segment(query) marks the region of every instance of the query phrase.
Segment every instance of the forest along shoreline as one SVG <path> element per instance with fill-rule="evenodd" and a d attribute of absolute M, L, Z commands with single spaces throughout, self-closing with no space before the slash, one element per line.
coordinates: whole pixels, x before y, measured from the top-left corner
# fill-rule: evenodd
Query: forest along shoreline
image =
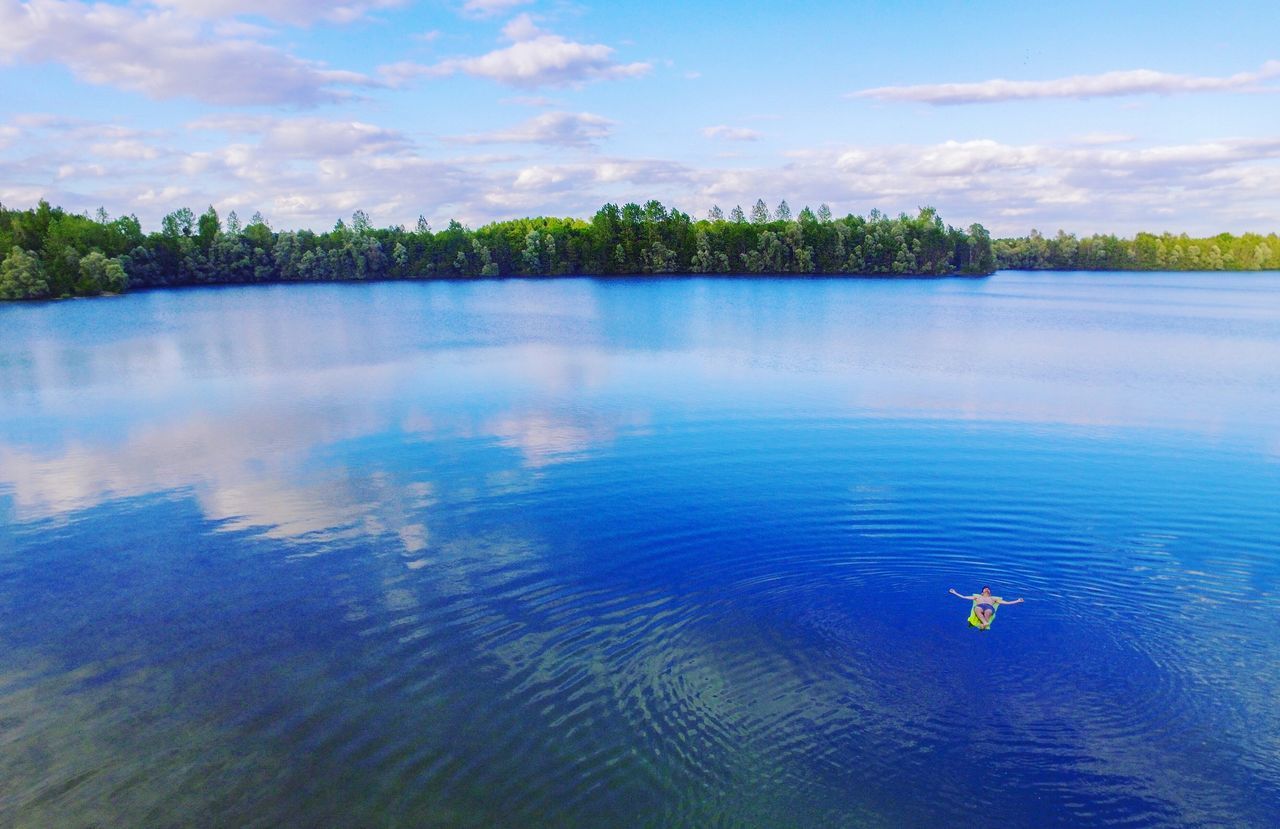
<path fill-rule="evenodd" d="M 68 212 L 43 202 L 26 211 L 0 207 L 0 300 L 18 300 L 118 294 L 129 290 L 196 285 L 557 276 L 742 275 L 987 276 L 997 270 L 1280 270 L 1280 237 L 1251 234 L 1194 239 L 1183 235 L 1138 233 L 1132 240 L 1104 234 L 1081 238 L 1064 233 L 993 240 L 981 223 L 962 230 L 946 225 L 931 206 L 892 218 L 873 209 L 868 216 L 833 217 L 827 205 L 793 214 L 785 199 L 772 211 L 759 199 L 748 214 L 736 206 L 727 215 L 716 206 L 700 221 L 656 202 L 605 205 L 591 218 L 527 218 L 491 223 L 472 231 L 454 220 L 437 232 L 421 216 L 415 227 L 374 228 L 362 210 L 325 233 L 274 230 L 258 212 L 244 225 L 234 211 L 224 221 L 211 206 L 198 217 L 187 207 L 165 215 L 159 231 L 145 235 L 136 216 L 110 217 L 102 208 L 93 216 Z"/>

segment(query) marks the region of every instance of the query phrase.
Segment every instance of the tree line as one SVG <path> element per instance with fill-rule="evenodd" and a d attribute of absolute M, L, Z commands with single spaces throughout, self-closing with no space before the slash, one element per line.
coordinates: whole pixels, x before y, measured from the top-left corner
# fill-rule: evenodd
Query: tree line
<path fill-rule="evenodd" d="M 997 267 L 990 233 L 977 223 L 964 230 L 944 225 L 934 208 L 921 208 L 915 216 L 888 217 L 874 210 L 868 215 L 834 218 L 826 205 L 793 213 L 784 200 L 772 211 L 759 199 L 748 216 L 739 206 L 726 214 L 717 206 L 700 220 L 656 202 L 604 205 L 589 221 L 571 218 L 528 218 L 496 222 L 471 231 L 454 220 L 437 232 L 421 217 L 414 228 L 375 228 L 362 210 L 325 233 L 275 230 L 257 213 L 244 225 L 234 211 L 223 220 L 212 206 L 198 216 L 187 207 L 164 216 L 159 230 L 145 235 L 136 216 L 111 217 L 102 208 L 93 216 L 65 211 L 42 201 L 34 209 L 16 210 L 0 206 L 0 299 L 88 296 L 140 288 L 203 284 L 524 276 L 672 274 L 785 274 L 986 275 Z"/>
<path fill-rule="evenodd" d="M 1206 238 L 1192 238 L 1187 235 L 1138 233 L 1132 240 L 1099 234 L 1082 238 L 1060 231 L 1049 239 L 1033 229 L 1028 237 L 997 239 L 993 245 L 999 269 L 1048 270 L 1239 271 L 1280 269 L 1280 240 L 1275 233 L 1264 236 L 1252 232 L 1236 236 L 1226 233 Z"/>

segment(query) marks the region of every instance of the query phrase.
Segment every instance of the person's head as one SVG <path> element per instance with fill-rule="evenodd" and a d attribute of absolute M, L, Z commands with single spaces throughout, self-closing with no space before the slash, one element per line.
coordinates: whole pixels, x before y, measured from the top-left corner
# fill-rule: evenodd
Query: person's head
<path fill-rule="evenodd" d="M 989 596 L 991 595 L 991 588 L 988 586 L 983 586 L 981 589 L 981 593 L 984 595 Z"/>

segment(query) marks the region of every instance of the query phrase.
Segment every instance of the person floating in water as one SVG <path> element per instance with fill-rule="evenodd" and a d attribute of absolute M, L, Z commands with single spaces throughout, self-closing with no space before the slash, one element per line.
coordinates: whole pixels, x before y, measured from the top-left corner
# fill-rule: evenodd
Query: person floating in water
<path fill-rule="evenodd" d="M 960 594 L 953 588 L 949 588 L 949 592 L 958 597 L 975 602 L 972 616 L 978 620 L 977 628 L 984 629 L 989 628 L 997 606 L 1022 603 L 1025 599 L 1008 600 L 992 595 L 990 586 L 983 586 L 979 594 L 968 595 Z"/>

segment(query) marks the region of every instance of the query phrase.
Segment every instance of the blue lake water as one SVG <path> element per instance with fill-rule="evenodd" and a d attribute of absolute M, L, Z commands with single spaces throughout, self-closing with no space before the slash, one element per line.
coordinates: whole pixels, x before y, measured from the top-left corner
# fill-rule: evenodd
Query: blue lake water
<path fill-rule="evenodd" d="M 0 826 L 942 826 L 974 821 L 1015 826 L 1270 826 L 1280 802 L 1280 274 L 999 274 L 987 280 L 717 279 L 502 281 L 175 290 L 90 301 L 0 306 Z M 967 628 L 968 603 L 947 594 L 983 586 L 1026 603 L 1001 610 L 989 632 Z"/>

